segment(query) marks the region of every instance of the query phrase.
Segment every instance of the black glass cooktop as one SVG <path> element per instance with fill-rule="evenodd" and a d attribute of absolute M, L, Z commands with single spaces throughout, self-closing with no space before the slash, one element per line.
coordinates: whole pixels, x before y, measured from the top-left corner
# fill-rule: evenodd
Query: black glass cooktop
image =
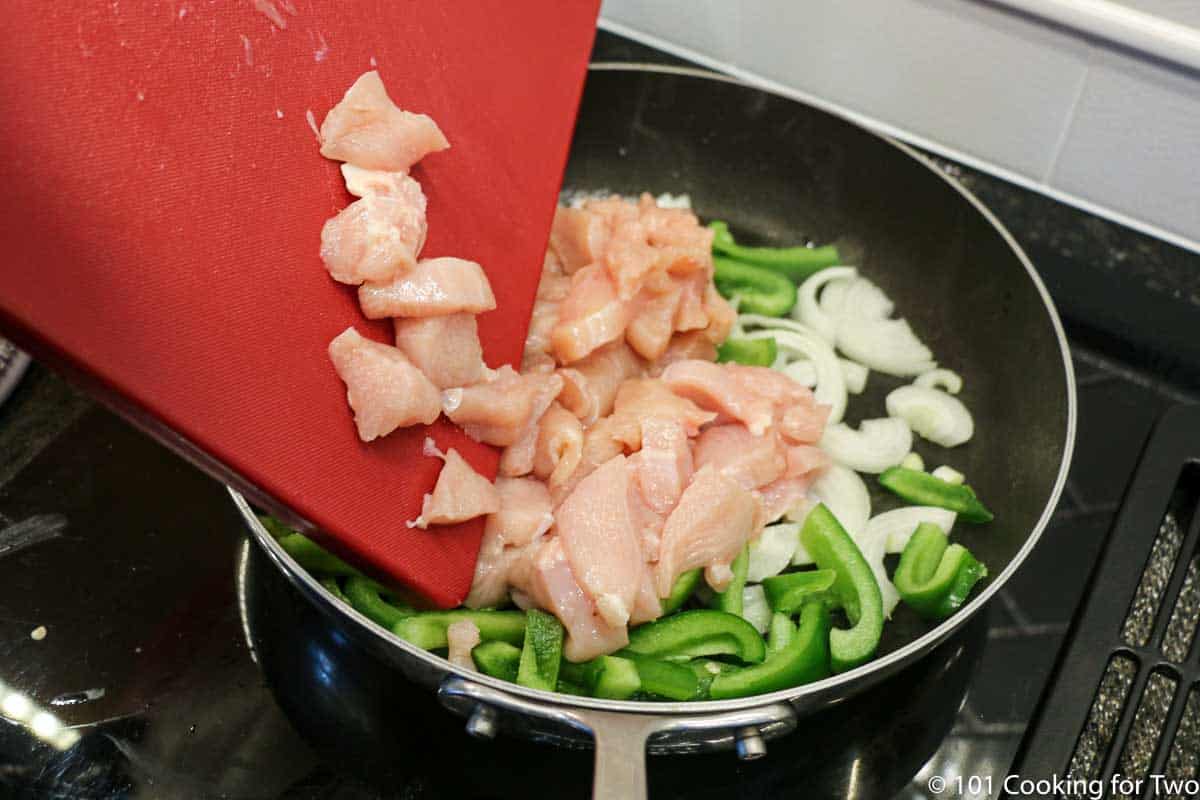
<path fill-rule="evenodd" d="M 429 696 L 398 681 L 369 689 L 351 685 L 323 655 L 321 637 L 279 639 L 254 606 L 271 596 L 274 618 L 309 629 L 311 611 L 252 553 L 224 489 L 35 365 L 0 413 L 0 797 L 293 798 L 587 797 L 591 755 L 509 740 L 477 742 Z M 803 720 L 797 734 L 770 744 L 767 758 L 742 764 L 731 753 L 651 758 L 650 779 L 654 797 L 922 797 L 986 795 L 1011 769 L 1146 437 L 1159 414 L 1175 403 L 1194 402 L 1190 366 L 1147 357 L 1155 342 L 1113 337 L 1106 317 L 1092 315 L 1104 291 L 1127 308 L 1140 297 L 1095 280 L 1081 303 L 1074 269 L 1015 217 L 1007 220 L 1043 269 L 1072 335 L 1079 390 L 1079 433 L 1074 468 L 1052 523 L 1028 561 L 987 610 L 930 656 L 896 678 L 824 714 Z M 322 724 L 321 697 L 387 705 L 389 724 L 350 735 Z M 996 206 L 1029 194 L 970 174 L 959 175 Z M 255 660 L 265 641 L 287 667 L 278 675 L 279 700 Z M 597 54 L 645 60 L 646 52 L 602 34 Z"/>

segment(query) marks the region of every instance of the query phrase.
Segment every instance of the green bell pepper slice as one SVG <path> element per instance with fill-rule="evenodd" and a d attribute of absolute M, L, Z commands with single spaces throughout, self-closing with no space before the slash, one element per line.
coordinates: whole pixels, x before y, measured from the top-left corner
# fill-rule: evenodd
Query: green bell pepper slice
<path fill-rule="evenodd" d="M 777 611 L 772 614 L 767 633 L 767 650 L 768 658 L 786 648 L 796 635 L 796 626 L 792 621 L 789 614 Z"/>
<path fill-rule="evenodd" d="M 636 666 L 641 686 L 640 692 L 659 698 L 678 701 L 696 700 L 700 698 L 700 681 L 695 671 L 685 664 L 677 663 L 651 657 L 626 652 L 617 657 L 631 660 Z"/>
<path fill-rule="evenodd" d="M 777 344 L 774 338 L 765 337 L 756 339 L 730 338 L 717 347 L 717 361 L 723 363 L 731 362 L 751 366 L 771 367 L 777 358 L 778 350 Z"/>
<path fill-rule="evenodd" d="M 349 604 L 349 600 L 344 593 L 336 577 L 330 577 L 322 578 L 320 583 L 329 593 L 342 602 Z"/>
<path fill-rule="evenodd" d="M 752 313 L 775 317 L 785 316 L 795 304 L 797 297 L 796 285 L 787 277 L 769 269 L 714 255 L 714 270 L 713 281 L 720 294 L 729 299 L 736 295 L 740 297 L 738 309 L 740 313 Z"/>
<path fill-rule="evenodd" d="M 948 537 L 938 526 L 923 522 L 917 529 L 905 547 L 893 579 L 902 600 L 924 618 L 932 620 L 944 619 L 964 604 L 975 584 L 988 575 L 986 566 L 977 560 L 968 549 L 959 544 L 948 545 Z"/>
<path fill-rule="evenodd" d="M 448 647 L 446 629 L 457 620 L 468 620 L 474 622 L 479 629 L 481 641 L 503 641 L 517 646 L 523 642 L 525 633 L 525 613 L 517 611 L 454 609 L 446 611 L 419 612 L 403 618 L 392 626 L 393 633 L 423 649 L 430 650 Z"/>
<path fill-rule="evenodd" d="M 779 248 L 773 247 L 755 247 L 740 245 L 736 242 L 726 223 L 717 219 L 707 226 L 714 231 L 713 252 L 752 264 L 769 268 L 782 274 L 795 283 L 800 283 L 819 270 L 842 263 L 837 248 L 831 245 L 819 247 L 796 246 Z"/>
<path fill-rule="evenodd" d="M 278 539 L 280 545 L 306 571 L 319 576 L 362 576 L 361 572 L 317 544 L 303 534 L 291 532 Z"/>
<path fill-rule="evenodd" d="M 829 591 L 833 586 L 837 576 L 833 570 L 817 569 L 783 574 L 766 578 L 762 583 L 765 593 L 773 611 L 790 615 L 798 612 L 804 603 Z"/>
<path fill-rule="evenodd" d="M 829 612 L 823 601 L 808 602 L 801 610 L 799 625 L 789 641 L 759 664 L 716 676 L 709 686 L 709 697 L 714 700 L 726 699 L 766 693 L 818 680 L 829 675 L 831 623 Z"/>
<path fill-rule="evenodd" d="M 473 649 L 471 654 L 473 660 L 480 672 L 486 675 L 511 682 L 516 682 L 522 653 L 522 649 L 504 641 L 490 641 L 479 644 Z"/>
<path fill-rule="evenodd" d="M 699 609 L 679 613 L 632 629 L 629 634 L 629 643 L 625 650 L 632 653 L 671 659 L 686 659 L 699 656 L 731 655 L 746 663 L 760 663 L 765 657 L 765 643 L 754 627 L 740 616 L 719 610 Z"/>
<path fill-rule="evenodd" d="M 699 568 L 682 573 L 677 578 L 668 597 L 661 600 L 662 615 L 665 616 L 677 610 L 689 599 L 699 582 L 703 571 Z"/>
<path fill-rule="evenodd" d="M 898 467 L 891 467 L 879 475 L 879 483 L 907 502 L 917 505 L 935 506 L 955 511 L 960 519 L 973 523 L 987 523 L 994 519 L 993 513 L 982 504 L 971 487 L 965 484 L 952 484 L 925 472 Z"/>
<path fill-rule="evenodd" d="M 635 663 L 627 659 L 607 655 L 588 661 L 585 672 L 587 679 L 587 685 L 592 695 L 599 698 L 623 700 L 632 698 L 642 687 L 641 680 Z"/>
<path fill-rule="evenodd" d="M 344 593 L 349 603 L 358 611 L 381 626 L 390 629 L 401 620 L 414 614 L 415 610 L 406 604 L 393 602 L 398 599 L 396 594 L 380 584 L 368 578 L 360 576 L 352 576 L 346 579 Z"/>
<path fill-rule="evenodd" d="M 725 590 L 716 594 L 713 600 L 713 608 L 732 614 L 741 615 L 744 609 L 744 598 L 743 591 L 745 587 L 747 577 L 749 560 L 748 546 L 744 546 L 742 550 L 732 563 L 731 568 L 733 576 Z"/>
<path fill-rule="evenodd" d="M 551 614 L 535 609 L 530 609 L 526 612 L 524 641 L 516 682 L 526 687 L 554 692 L 558 681 L 563 650 L 564 630 L 558 619 Z"/>
<path fill-rule="evenodd" d="M 831 592 L 853 625 L 850 629 L 834 628 L 828 635 L 833 672 L 843 672 L 864 663 L 874 655 L 881 637 L 884 618 L 881 593 L 873 572 L 855 543 L 824 504 L 818 504 L 809 514 L 801 531 L 801 542 L 820 569 L 834 570 L 836 576 Z"/>

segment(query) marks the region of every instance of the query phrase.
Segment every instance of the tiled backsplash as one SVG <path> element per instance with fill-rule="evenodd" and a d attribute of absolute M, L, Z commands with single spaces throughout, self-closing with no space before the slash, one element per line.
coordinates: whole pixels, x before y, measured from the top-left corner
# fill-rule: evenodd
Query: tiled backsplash
<path fill-rule="evenodd" d="M 1200 72 L 1005 7 L 981 0 L 739 0 L 604 0 L 601 26 L 853 117 L 860 122 L 1195 250 L 1200 246 Z M 1200 13 L 1192 0 L 1127 0 L 1123 5 L 1180 25 L 1200 25 Z M 1070 0 L 1073 7 L 1117 6 L 1095 0 Z"/>

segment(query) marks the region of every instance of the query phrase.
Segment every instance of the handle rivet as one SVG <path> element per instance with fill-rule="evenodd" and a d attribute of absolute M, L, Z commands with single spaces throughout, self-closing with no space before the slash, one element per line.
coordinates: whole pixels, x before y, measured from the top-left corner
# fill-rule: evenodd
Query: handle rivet
<path fill-rule="evenodd" d="M 484 705 L 476 705 L 469 717 L 465 726 L 467 734 L 475 738 L 487 740 L 493 739 L 497 735 L 496 718 L 496 713 L 491 707 Z"/>
<path fill-rule="evenodd" d="M 747 727 L 735 732 L 736 751 L 738 758 L 742 760 L 754 760 L 765 756 L 767 752 L 766 743 L 757 728 Z"/>

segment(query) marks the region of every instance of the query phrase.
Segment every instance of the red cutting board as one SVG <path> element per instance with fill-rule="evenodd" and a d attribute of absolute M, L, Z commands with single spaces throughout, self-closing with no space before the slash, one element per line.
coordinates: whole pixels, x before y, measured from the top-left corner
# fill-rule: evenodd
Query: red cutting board
<path fill-rule="evenodd" d="M 357 439 L 344 390 L 326 355 L 327 342 L 348 326 L 387 342 L 391 326 L 363 319 L 353 289 L 331 282 L 318 257 L 320 226 L 349 201 L 336 164 L 321 158 L 307 115 L 319 122 L 361 73 L 376 67 L 400 107 L 433 116 L 452 143 L 450 150 L 430 156 L 413 170 L 428 198 L 427 256 L 453 255 L 479 261 L 490 276 L 499 307 L 478 320 L 486 358 L 491 366 L 518 361 L 531 308 L 594 32 L 599 0 L 489 0 L 329 3 L 306 0 L 40 2 L 9 1 L 0 42 L 0 127 L 4 206 L 0 221 L 0 327 L 40 357 L 71 373 L 147 429 L 292 522 L 318 530 L 323 541 L 356 562 L 416 589 L 441 607 L 459 603 L 468 590 L 483 525 L 479 522 L 425 532 L 407 529 L 441 465 L 420 452 L 427 428 L 411 428 L 366 445 Z M 456 447 L 483 474 L 494 475 L 499 455 L 441 419 L 431 430 L 439 445 Z"/>

